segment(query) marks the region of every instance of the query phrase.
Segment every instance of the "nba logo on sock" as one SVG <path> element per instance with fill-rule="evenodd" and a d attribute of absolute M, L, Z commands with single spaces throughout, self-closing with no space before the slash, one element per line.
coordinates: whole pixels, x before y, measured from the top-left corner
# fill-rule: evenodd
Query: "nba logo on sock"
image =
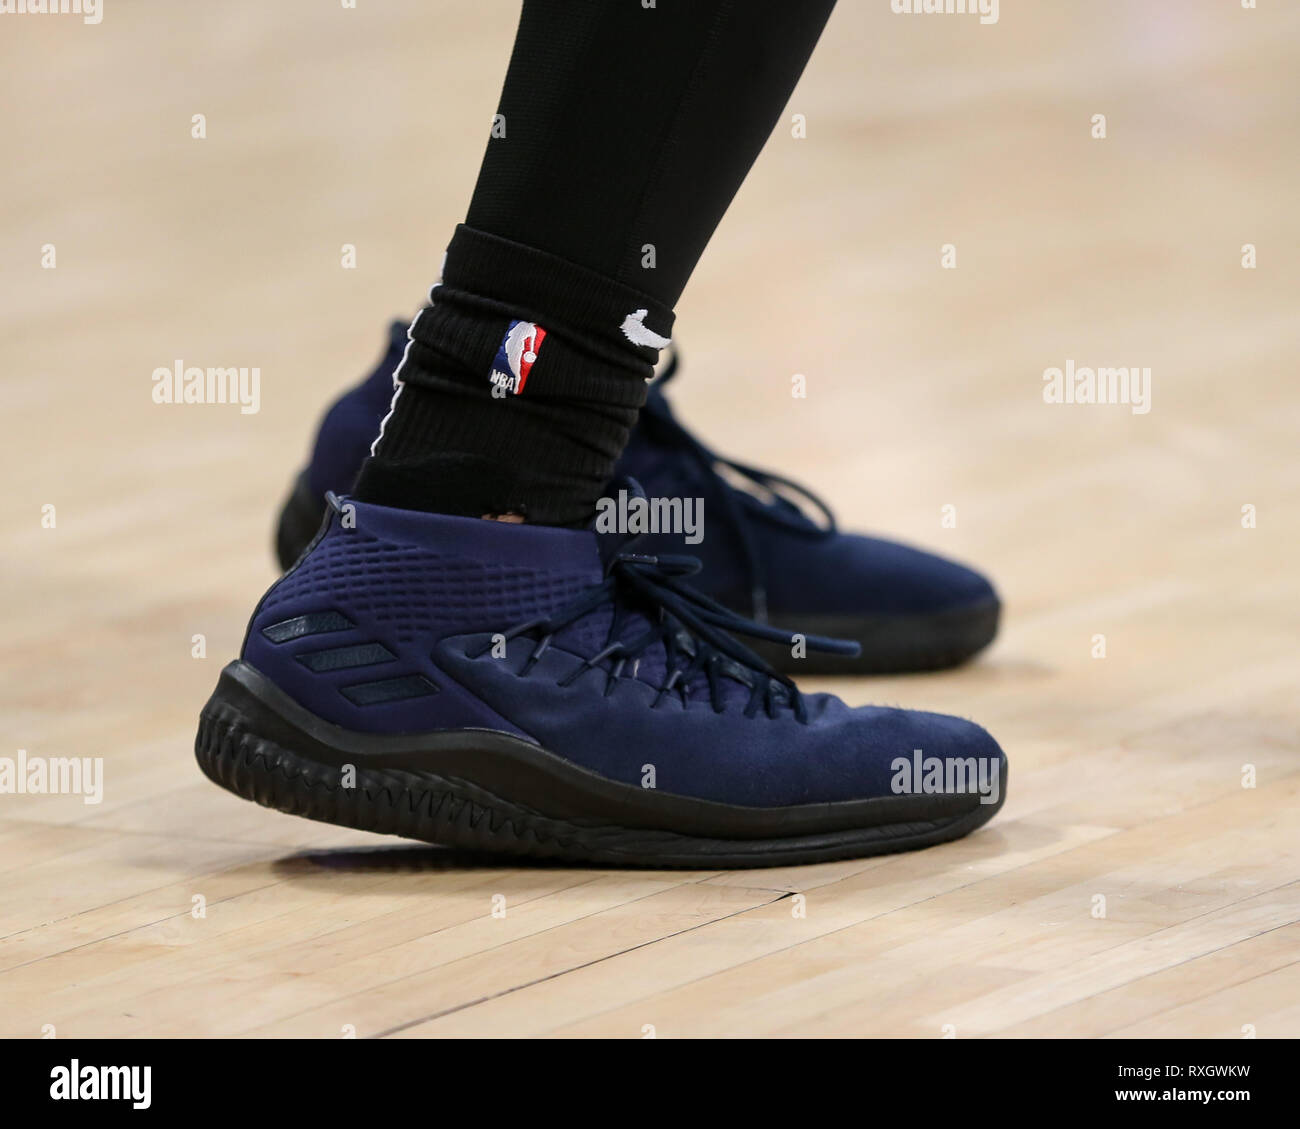
<path fill-rule="evenodd" d="M 546 333 L 544 329 L 531 322 L 514 320 L 510 324 L 494 359 L 490 380 L 495 388 L 501 389 L 501 394 L 510 393 L 517 395 L 522 393 L 529 373 L 536 360 Z"/>

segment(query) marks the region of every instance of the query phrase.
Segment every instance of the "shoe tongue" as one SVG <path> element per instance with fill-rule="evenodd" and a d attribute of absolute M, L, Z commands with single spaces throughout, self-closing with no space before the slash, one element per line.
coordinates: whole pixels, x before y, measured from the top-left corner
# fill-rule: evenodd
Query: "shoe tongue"
<path fill-rule="evenodd" d="M 787 523 L 821 532 L 825 527 L 811 517 L 804 508 L 779 491 L 709 451 L 676 419 L 663 393 L 652 383 L 647 402 L 618 467 L 618 472 L 647 480 L 657 493 L 673 496 L 735 497 L 740 503 L 769 515 L 777 515 Z"/>
<path fill-rule="evenodd" d="M 409 322 L 395 320 L 390 324 L 389 335 L 389 351 L 400 355 L 404 352 L 408 341 Z"/>
<path fill-rule="evenodd" d="M 628 532 L 620 527 L 620 515 L 625 514 L 629 505 L 638 501 L 645 502 L 648 498 L 647 493 L 638 480 L 630 476 L 619 475 L 611 480 L 597 504 L 597 512 L 590 526 L 597 540 L 598 551 L 603 569 L 607 570 L 616 557 L 624 553 L 636 553 L 636 542 L 645 535 L 641 532 Z"/>
<path fill-rule="evenodd" d="M 623 493 L 627 502 L 647 499 L 647 493 L 638 480 L 630 476 L 618 476 L 607 485 L 600 509 L 592 525 L 603 567 L 606 571 L 617 556 L 635 554 L 642 535 L 620 531 L 611 519 L 621 511 L 616 502 Z M 611 640 L 609 633 L 614 617 L 612 608 L 605 605 L 556 633 L 556 643 L 588 656 L 604 648 Z M 668 651 L 663 641 L 657 641 L 641 651 L 631 666 L 632 676 L 649 685 L 660 687 L 669 676 Z M 724 700 L 747 696 L 752 683 L 751 674 L 738 664 L 726 663 L 719 672 L 724 675 L 719 689 Z M 633 611 L 624 608 L 616 638 L 625 641 L 634 640 L 654 625 L 644 610 Z M 677 633 L 677 649 L 693 654 L 695 644 L 683 629 Z M 688 689 L 697 693 L 708 692 L 707 677 L 701 673 L 691 679 Z M 674 664 L 680 669 L 684 662 L 679 655 Z"/>

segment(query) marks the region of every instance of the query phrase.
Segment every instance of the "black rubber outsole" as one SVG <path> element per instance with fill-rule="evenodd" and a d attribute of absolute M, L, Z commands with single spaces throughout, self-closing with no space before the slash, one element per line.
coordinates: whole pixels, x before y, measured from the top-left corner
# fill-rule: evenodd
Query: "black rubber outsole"
<path fill-rule="evenodd" d="M 354 733 L 316 719 L 246 663 L 230 663 L 201 714 L 194 750 L 203 773 L 223 788 L 267 807 L 324 822 L 448 846 L 560 861 L 657 868 L 723 869 L 803 864 L 911 850 L 960 838 L 992 819 L 1006 798 L 1006 764 L 1003 758 L 996 803 L 982 803 L 976 794 L 880 797 L 867 800 L 772 809 L 743 808 L 648 791 L 602 778 L 510 735 L 472 730 L 416 736 L 387 737 Z M 723 829 L 729 838 L 691 832 Z M 344 787 L 344 768 L 354 776 Z"/>
<path fill-rule="evenodd" d="M 799 616 L 790 630 L 860 642 L 861 654 L 854 658 L 812 652 L 794 659 L 790 647 L 746 638 L 745 643 L 780 673 L 791 675 L 880 675 L 918 673 L 947 669 L 964 663 L 990 644 L 998 633 L 1000 602 L 993 599 L 943 612 L 920 615 L 878 616 Z M 324 520 L 326 505 L 311 489 L 305 470 L 297 479 L 281 510 L 276 532 L 276 552 L 282 571 L 291 567 L 314 538 Z"/>

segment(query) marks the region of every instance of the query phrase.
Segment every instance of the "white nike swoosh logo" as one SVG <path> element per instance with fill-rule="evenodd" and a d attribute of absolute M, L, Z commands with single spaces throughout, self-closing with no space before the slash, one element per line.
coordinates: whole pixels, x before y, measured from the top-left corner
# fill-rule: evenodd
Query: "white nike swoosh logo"
<path fill-rule="evenodd" d="M 624 320 L 621 325 L 622 332 L 633 344 L 658 349 L 664 348 L 670 344 L 670 338 L 658 335 L 644 325 L 643 320 L 648 315 L 648 310 L 643 308 L 630 313 Z"/>

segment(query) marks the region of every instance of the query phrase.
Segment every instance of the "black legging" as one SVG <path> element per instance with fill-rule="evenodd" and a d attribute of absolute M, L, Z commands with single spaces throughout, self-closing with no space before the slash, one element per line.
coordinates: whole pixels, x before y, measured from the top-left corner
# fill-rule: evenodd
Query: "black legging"
<path fill-rule="evenodd" d="M 442 283 L 411 329 L 412 343 L 397 373 L 404 388 L 355 489 L 362 500 L 463 515 L 510 514 L 545 523 L 581 525 L 588 520 L 636 419 L 655 359 L 671 333 L 674 306 L 707 243 L 780 114 L 832 9 L 833 0 L 652 0 L 549 0 L 526 0 L 499 108 L 501 130 L 490 140 L 467 217 L 448 247 Z"/>
<path fill-rule="evenodd" d="M 833 8 L 834 0 L 658 0 L 653 9 L 636 0 L 525 0 L 498 112 L 505 117 L 506 143 L 494 138 L 488 145 L 466 221 L 468 226 L 549 252 L 652 295 L 670 309 L 675 305 L 706 245 L 776 123 Z M 654 245 L 657 262 L 653 271 L 642 268 L 643 244 Z"/>

